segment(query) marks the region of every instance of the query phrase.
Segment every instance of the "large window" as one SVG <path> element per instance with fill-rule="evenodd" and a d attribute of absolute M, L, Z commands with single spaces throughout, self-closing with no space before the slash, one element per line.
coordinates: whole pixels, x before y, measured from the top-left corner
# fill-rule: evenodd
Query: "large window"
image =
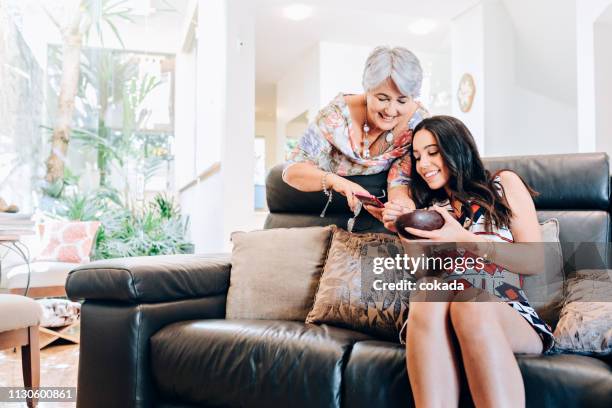
<path fill-rule="evenodd" d="M 81 53 L 79 77 L 71 133 L 71 144 L 65 169 L 66 173 L 78 179 L 78 189 L 87 191 L 98 188 L 114 188 L 122 192 L 127 201 L 143 201 L 162 191 L 172 190 L 172 146 L 174 130 L 173 98 L 174 57 L 170 55 L 95 48 L 84 48 Z M 59 108 L 57 97 L 62 91 L 62 51 L 59 45 L 50 45 L 48 55 L 47 126 L 50 136 L 53 132 Z"/>
<path fill-rule="evenodd" d="M 182 252 L 188 249 L 188 220 L 181 215 L 174 184 L 174 145 L 175 125 L 174 98 L 176 78 L 175 61 L 187 5 L 187 0 L 0 0 L 0 196 L 26 213 L 35 213 L 38 221 L 45 222 L 50 218 L 62 220 L 96 220 L 101 224 L 92 253 L 93 258 L 102 258 Z"/>

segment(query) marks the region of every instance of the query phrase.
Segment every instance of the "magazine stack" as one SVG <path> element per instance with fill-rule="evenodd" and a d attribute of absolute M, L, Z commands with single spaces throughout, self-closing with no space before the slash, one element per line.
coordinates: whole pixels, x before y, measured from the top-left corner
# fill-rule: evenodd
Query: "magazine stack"
<path fill-rule="evenodd" d="M 35 232 L 34 226 L 35 224 L 31 214 L 7 213 L 0 213 L 0 240 L 7 241 L 18 240 L 20 236 L 27 235 L 33 235 Z"/>

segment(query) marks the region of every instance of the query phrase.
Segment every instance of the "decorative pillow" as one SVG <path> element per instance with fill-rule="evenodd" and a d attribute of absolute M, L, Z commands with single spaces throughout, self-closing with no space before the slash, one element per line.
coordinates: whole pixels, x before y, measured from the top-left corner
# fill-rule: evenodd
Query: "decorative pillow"
<path fill-rule="evenodd" d="M 38 261 L 52 261 L 72 263 L 87 263 L 91 259 L 89 257 L 100 222 L 96 221 L 89 221 L 85 222 L 77 221 L 46 221 L 44 228 L 44 232 L 42 240 L 42 250 L 36 259 Z"/>
<path fill-rule="evenodd" d="M 373 290 L 374 275 L 374 258 L 394 258 L 398 255 L 403 256 L 404 250 L 398 237 L 390 234 L 379 233 L 352 234 L 336 227 L 312 310 L 308 314 L 306 323 L 329 324 L 348 328 L 367 333 L 393 341 L 397 341 L 399 332 L 408 314 L 409 291 L 381 290 Z M 385 282 L 399 282 L 403 279 L 413 279 L 409 272 L 392 268 L 386 268 L 379 278 Z"/>
<path fill-rule="evenodd" d="M 560 230 L 559 223 L 558 219 L 554 218 L 550 218 L 540 223 L 542 235 L 542 242 L 549 243 L 549 242 L 554 243 L 559 243 L 559 236 Z"/>
<path fill-rule="evenodd" d="M 234 245 L 231 260 L 232 265 L 226 307 L 226 319 L 272 319 L 304 321 L 311 307 L 327 254 L 333 227 L 309 227 L 307 228 L 283 228 L 249 232 L 236 232 L 232 234 L 232 240 Z"/>
<path fill-rule="evenodd" d="M 530 304 L 544 321 L 554 327 L 557 321 L 564 300 L 563 291 L 565 276 L 563 267 L 564 263 L 562 250 L 559 238 L 559 221 L 555 218 L 551 218 L 541 223 L 542 239 L 542 249 L 544 253 L 545 269 L 541 273 L 534 275 L 523 275 L 523 289 L 526 294 Z"/>
<path fill-rule="evenodd" d="M 80 319 L 81 304 L 77 302 L 73 302 L 66 299 L 40 299 L 36 301 L 43 307 L 43 316 L 40 323 L 40 327 L 60 327 L 69 325 Z"/>
<path fill-rule="evenodd" d="M 567 281 L 567 296 L 556 328 L 554 332 L 555 340 L 555 349 L 558 351 L 582 354 L 590 354 L 607 355 L 612 354 L 612 270 L 582 270 L 577 272 L 575 277 Z"/>

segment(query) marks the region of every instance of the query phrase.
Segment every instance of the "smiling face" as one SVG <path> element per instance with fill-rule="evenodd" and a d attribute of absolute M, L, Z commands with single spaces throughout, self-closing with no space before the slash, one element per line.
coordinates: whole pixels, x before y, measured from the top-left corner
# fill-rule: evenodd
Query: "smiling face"
<path fill-rule="evenodd" d="M 416 171 L 433 191 L 447 186 L 450 177 L 450 173 L 440 151 L 437 140 L 433 134 L 427 129 L 421 129 L 413 136 L 413 155 L 416 162 Z"/>
<path fill-rule="evenodd" d="M 408 96 L 402 94 L 391 79 L 388 79 L 375 88 L 367 92 L 366 96 L 367 100 L 367 119 L 370 127 L 379 129 L 385 131 L 392 130 L 399 122 L 402 116 L 408 115 L 411 110 L 412 99 Z"/>

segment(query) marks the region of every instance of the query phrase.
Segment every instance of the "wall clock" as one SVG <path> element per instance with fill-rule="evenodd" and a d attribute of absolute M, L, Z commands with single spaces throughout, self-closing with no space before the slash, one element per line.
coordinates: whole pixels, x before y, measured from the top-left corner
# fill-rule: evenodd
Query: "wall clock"
<path fill-rule="evenodd" d="M 462 112 L 469 112 L 472 106 L 476 91 L 475 81 L 471 74 L 465 73 L 461 78 L 457 91 L 457 98 L 460 108 Z"/>

